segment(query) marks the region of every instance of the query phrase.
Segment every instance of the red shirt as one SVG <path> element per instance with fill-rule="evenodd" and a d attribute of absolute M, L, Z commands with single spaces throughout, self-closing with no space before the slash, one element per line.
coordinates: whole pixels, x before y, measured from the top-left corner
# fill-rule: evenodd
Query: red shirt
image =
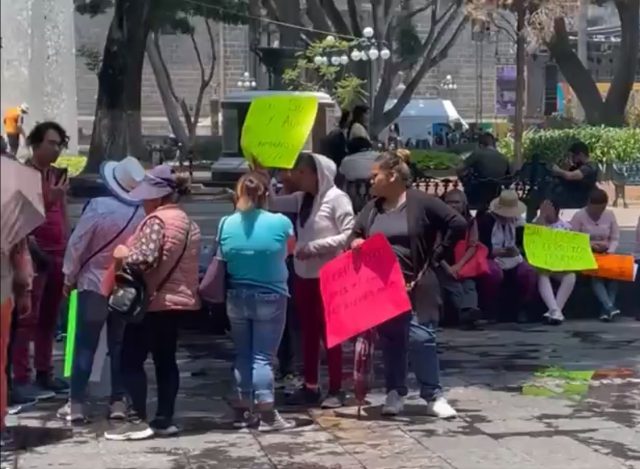
<path fill-rule="evenodd" d="M 42 170 L 30 163 L 31 166 L 39 170 L 41 174 L 42 185 L 45 210 L 45 222 L 36 228 L 32 233 L 39 247 L 45 251 L 64 252 L 67 242 L 67 237 L 66 218 L 64 210 L 64 203 L 63 199 L 55 200 L 51 200 L 50 189 L 50 179 L 56 180 L 59 172 L 58 168 L 52 167 Z"/>

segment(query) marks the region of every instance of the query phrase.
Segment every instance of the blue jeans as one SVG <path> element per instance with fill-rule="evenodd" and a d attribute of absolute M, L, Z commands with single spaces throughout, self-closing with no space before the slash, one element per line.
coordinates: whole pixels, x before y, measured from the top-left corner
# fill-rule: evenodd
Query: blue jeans
<path fill-rule="evenodd" d="M 609 280 L 593 277 L 591 280 L 591 284 L 594 294 L 602 306 L 602 312 L 610 313 L 618 308 L 615 305 L 618 289 L 618 282 L 613 280 Z"/>
<path fill-rule="evenodd" d="M 432 401 L 442 395 L 442 388 L 440 382 L 440 373 L 435 331 L 432 324 L 420 324 L 414 314 L 408 313 L 394 318 L 377 327 L 382 349 L 385 372 L 385 381 L 387 393 L 393 390 L 397 391 L 401 396 L 406 396 L 408 392 L 406 382 L 408 371 L 408 362 L 410 361 L 420 387 L 420 396 L 427 401 Z"/>
<path fill-rule="evenodd" d="M 84 403 L 86 396 L 87 385 L 91 375 L 95 354 L 99 341 L 102 328 L 107 323 L 107 338 L 111 372 L 111 402 L 119 401 L 123 399 L 125 392 L 121 370 L 121 355 L 124 332 L 126 324 L 122 318 L 107 311 L 107 299 L 102 295 L 93 291 L 85 290 L 78 293 L 78 304 L 76 334 L 76 340 L 70 388 L 70 400 L 75 403 Z"/>
<path fill-rule="evenodd" d="M 235 370 L 234 371 L 237 389 L 237 407 L 251 407 L 254 402 L 261 406 L 272 407 L 274 400 L 274 388 L 272 364 L 284 330 L 286 315 L 287 296 L 255 288 L 232 289 L 227 292 L 227 311 L 231 327 L 231 333 L 236 350 Z"/>

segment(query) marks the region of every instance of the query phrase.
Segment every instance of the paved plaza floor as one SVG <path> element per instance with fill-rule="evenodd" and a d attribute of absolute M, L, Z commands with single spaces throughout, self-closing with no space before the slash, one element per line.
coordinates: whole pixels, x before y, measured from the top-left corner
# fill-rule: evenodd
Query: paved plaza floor
<path fill-rule="evenodd" d="M 381 359 L 376 360 L 376 383 L 359 418 L 355 406 L 332 411 L 298 409 L 287 416 L 296 420 L 297 428 L 277 434 L 259 434 L 249 430 L 233 431 L 229 424 L 230 409 L 225 398 L 231 386 L 232 346 L 227 338 L 186 333 L 181 341 L 180 364 L 182 383 L 178 400 L 178 421 L 183 430 L 180 437 L 133 442 L 110 442 L 101 437 L 108 424 L 104 419 L 104 402 L 93 403 L 93 424 L 72 428 L 55 419 L 55 410 L 62 402 L 53 402 L 9 419 L 15 430 L 17 451 L 2 453 L 3 467 L 25 469 L 63 468 L 86 469 L 144 469 L 275 468 L 310 469 L 333 468 L 410 469 L 640 469 L 640 322 L 628 318 L 612 324 L 602 324 L 596 321 L 570 321 L 559 327 L 535 325 L 492 325 L 480 331 L 443 330 L 440 335 L 442 374 L 448 397 L 461 414 L 457 420 L 441 421 L 425 416 L 425 405 L 416 396 L 415 381 L 403 415 L 397 418 L 382 418 L 380 409 L 384 396 Z M 345 357 L 345 377 L 351 375 L 352 351 L 348 350 Z M 150 390 L 150 407 L 155 407 L 154 389 Z"/>

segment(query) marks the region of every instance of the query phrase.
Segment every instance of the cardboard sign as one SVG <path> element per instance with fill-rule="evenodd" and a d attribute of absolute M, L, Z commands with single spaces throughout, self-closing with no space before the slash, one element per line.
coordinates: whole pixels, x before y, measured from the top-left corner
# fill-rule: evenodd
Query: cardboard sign
<path fill-rule="evenodd" d="M 320 272 L 320 285 L 324 307 L 326 330 L 326 345 L 330 348 L 381 324 L 394 317 L 411 310 L 411 304 L 407 294 L 404 279 L 397 259 L 387 239 L 383 235 L 379 234 L 369 238 L 357 251 L 348 251 L 325 265 Z"/>
<path fill-rule="evenodd" d="M 288 169 L 292 168 L 308 137 L 315 121 L 318 105 L 318 97 L 301 95 L 291 94 L 259 97 L 252 100 L 251 104 L 244 123 L 241 136 L 241 147 L 245 158 L 257 160 L 263 167 Z"/>
<path fill-rule="evenodd" d="M 584 274 L 597 277 L 615 280 L 634 282 L 637 271 L 637 267 L 634 257 L 630 255 L 608 254 L 595 254 L 594 256 L 597 263 L 597 269 L 585 271 Z"/>
<path fill-rule="evenodd" d="M 527 260 L 532 266 L 553 272 L 579 271 L 593 269 L 597 267 L 591 248 L 588 234 L 569 231 L 557 230 L 538 225 L 526 224 L 524 235 L 524 246 Z"/>

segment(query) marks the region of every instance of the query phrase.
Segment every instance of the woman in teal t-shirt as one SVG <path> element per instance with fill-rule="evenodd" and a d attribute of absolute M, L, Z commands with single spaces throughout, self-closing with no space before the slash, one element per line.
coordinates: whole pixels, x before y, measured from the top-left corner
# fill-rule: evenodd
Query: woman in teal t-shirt
<path fill-rule="evenodd" d="M 286 216 L 265 211 L 268 195 L 268 183 L 260 174 L 252 172 L 241 176 L 236 189 L 236 213 L 221 220 L 218 231 L 219 253 L 226 262 L 227 272 L 227 312 L 231 326 L 231 334 L 237 351 L 235 363 L 236 398 L 233 404 L 235 412 L 235 425 L 240 427 L 256 424 L 261 431 L 274 431 L 294 427 L 293 423 L 283 419 L 274 407 L 274 385 L 272 363 L 282 336 L 286 318 L 286 307 L 289 294 L 287 283 L 288 273 L 286 265 L 287 243 L 293 232 L 293 225 Z"/>

